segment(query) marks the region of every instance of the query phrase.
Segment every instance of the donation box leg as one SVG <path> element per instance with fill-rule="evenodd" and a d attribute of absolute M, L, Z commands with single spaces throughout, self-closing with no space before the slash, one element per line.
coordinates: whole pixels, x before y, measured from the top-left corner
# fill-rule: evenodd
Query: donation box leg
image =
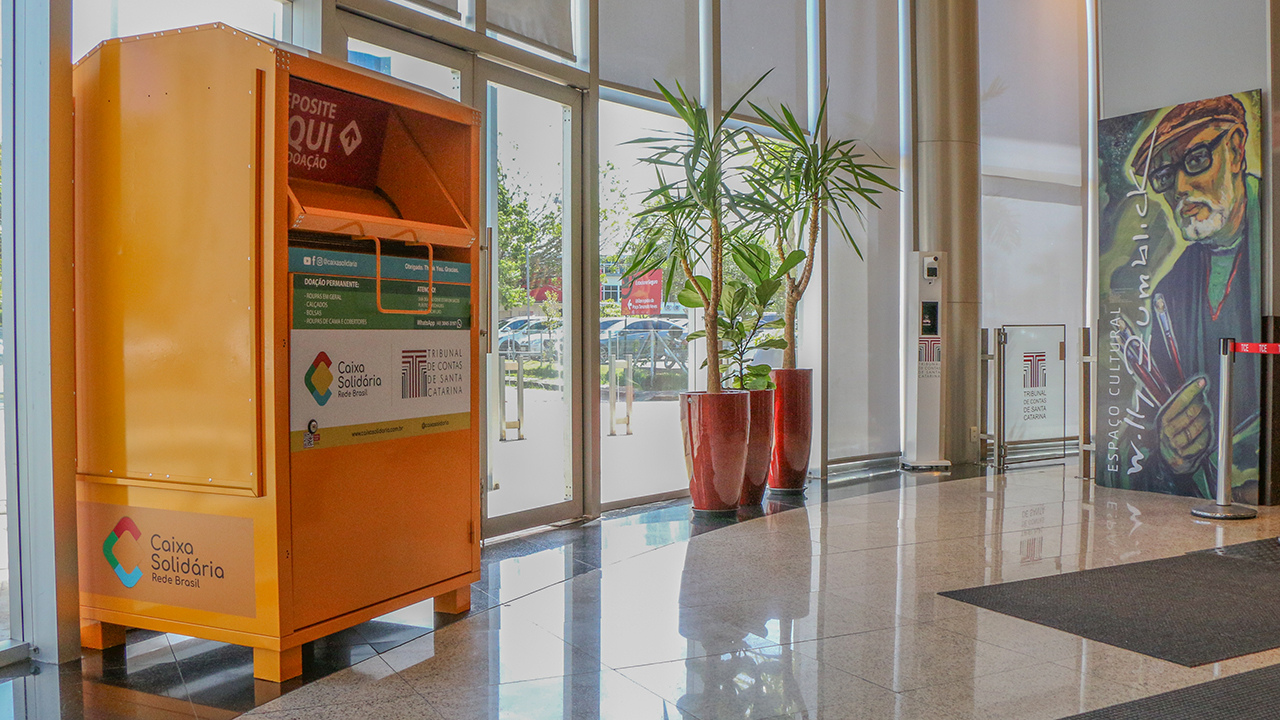
<path fill-rule="evenodd" d="M 101 650 L 124 645 L 126 641 L 126 626 L 94 621 L 82 621 L 81 626 L 81 646 L 88 649 Z"/>
<path fill-rule="evenodd" d="M 469 612 L 471 604 L 471 587 L 468 585 L 436 597 L 434 601 L 434 611 L 450 614 L 460 614 Z"/>
<path fill-rule="evenodd" d="M 302 674 L 302 648 L 300 646 L 280 651 L 258 648 L 253 648 L 254 658 L 254 678 L 278 683 L 297 677 Z"/>

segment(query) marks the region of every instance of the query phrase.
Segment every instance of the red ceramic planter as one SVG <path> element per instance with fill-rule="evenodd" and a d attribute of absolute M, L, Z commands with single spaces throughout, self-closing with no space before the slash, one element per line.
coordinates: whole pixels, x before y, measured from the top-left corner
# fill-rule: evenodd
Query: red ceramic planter
<path fill-rule="evenodd" d="M 750 411 L 750 396 L 748 392 L 727 390 L 720 393 L 690 392 L 681 394 L 681 422 L 686 462 L 690 476 L 690 491 L 694 512 L 706 514 L 735 514 L 739 503 L 747 458 Z"/>
<path fill-rule="evenodd" d="M 774 390 L 750 390 L 750 419 L 747 458 L 739 506 L 760 506 L 766 489 L 773 442 Z"/>
<path fill-rule="evenodd" d="M 812 434 L 812 369 L 776 369 L 770 374 L 776 386 L 774 393 L 774 422 L 773 446 L 768 479 L 768 485 L 771 491 L 781 493 L 802 493 L 805 488 Z"/>

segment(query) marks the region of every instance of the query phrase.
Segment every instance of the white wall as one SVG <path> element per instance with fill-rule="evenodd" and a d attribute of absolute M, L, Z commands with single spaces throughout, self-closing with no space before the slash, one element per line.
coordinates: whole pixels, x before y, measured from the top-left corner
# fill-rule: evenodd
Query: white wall
<path fill-rule="evenodd" d="M 828 286 L 828 458 L 839 459 L 899 451 L 900 240 L 899 235 L 899 193 L 881 195 L 881 210 L 870 209 L 864 229 L 855 231 L 865 262 L 833 231 L 829 247 Z M 827 0 L 828 75 L 830 79 L 829 126 L 832 138 L 857 138 L 895 168 L 899 166 L 898 0 Z M 900 182 L 896 168 L 885 177 L 897 186 Z"/>
<path fill-rule="evenodd" d="M 1101 93 L 1101 117 L 1108 118 L 1246 90 L 1268 86 L 1267 0 L 1100 0 Z"/>

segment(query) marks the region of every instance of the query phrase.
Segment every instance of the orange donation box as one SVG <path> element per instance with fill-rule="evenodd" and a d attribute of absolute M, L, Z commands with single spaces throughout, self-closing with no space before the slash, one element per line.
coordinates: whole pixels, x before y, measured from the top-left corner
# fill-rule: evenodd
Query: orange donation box
<path fill-rule="evenodd" d="M 302 644 L 432 597 L 439 612 L 463 612 L 469 607 L 470 583 L 479 578 L 478 293 L 479 114 L 472 109 L 381 76 L 216 24 L 103 42 L 75 66 L 77 455 L 82 643 L 97 648 L 119 643 L 130 626 L 254 647 L 255 677 L 278 682 L 301 674 Z"/>

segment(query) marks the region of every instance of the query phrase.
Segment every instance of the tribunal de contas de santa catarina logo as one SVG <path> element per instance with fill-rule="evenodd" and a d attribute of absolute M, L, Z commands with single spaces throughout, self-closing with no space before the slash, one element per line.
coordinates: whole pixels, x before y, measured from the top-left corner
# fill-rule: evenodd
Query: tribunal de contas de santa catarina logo
<path fill-rule="evenodd" d="M 332 363 L 326 353 L 322 351 L 316 357 L 304 377 L 304 384 L 319 406 L 324 406 L 332 396 L 330 387 L 334 379 L 331 369 Z"/>
<path fill-rule="evenodd" d="M 140 540 L 141 533 L 134 521 L 126 516 L 120 519 L 113 530 L 105 539 L 103 545 L 103 554 L 108 563 L 112 568 L 123 585 L 127 588 L 133 588 L 140 580 L 143 574 L 141 568 L 137 565 L 130 571 L 126 572 L 116 557 L 114 549 L 118 541 L 122 539 L 125 534 L 131 535 L 135 543 Z"/>

